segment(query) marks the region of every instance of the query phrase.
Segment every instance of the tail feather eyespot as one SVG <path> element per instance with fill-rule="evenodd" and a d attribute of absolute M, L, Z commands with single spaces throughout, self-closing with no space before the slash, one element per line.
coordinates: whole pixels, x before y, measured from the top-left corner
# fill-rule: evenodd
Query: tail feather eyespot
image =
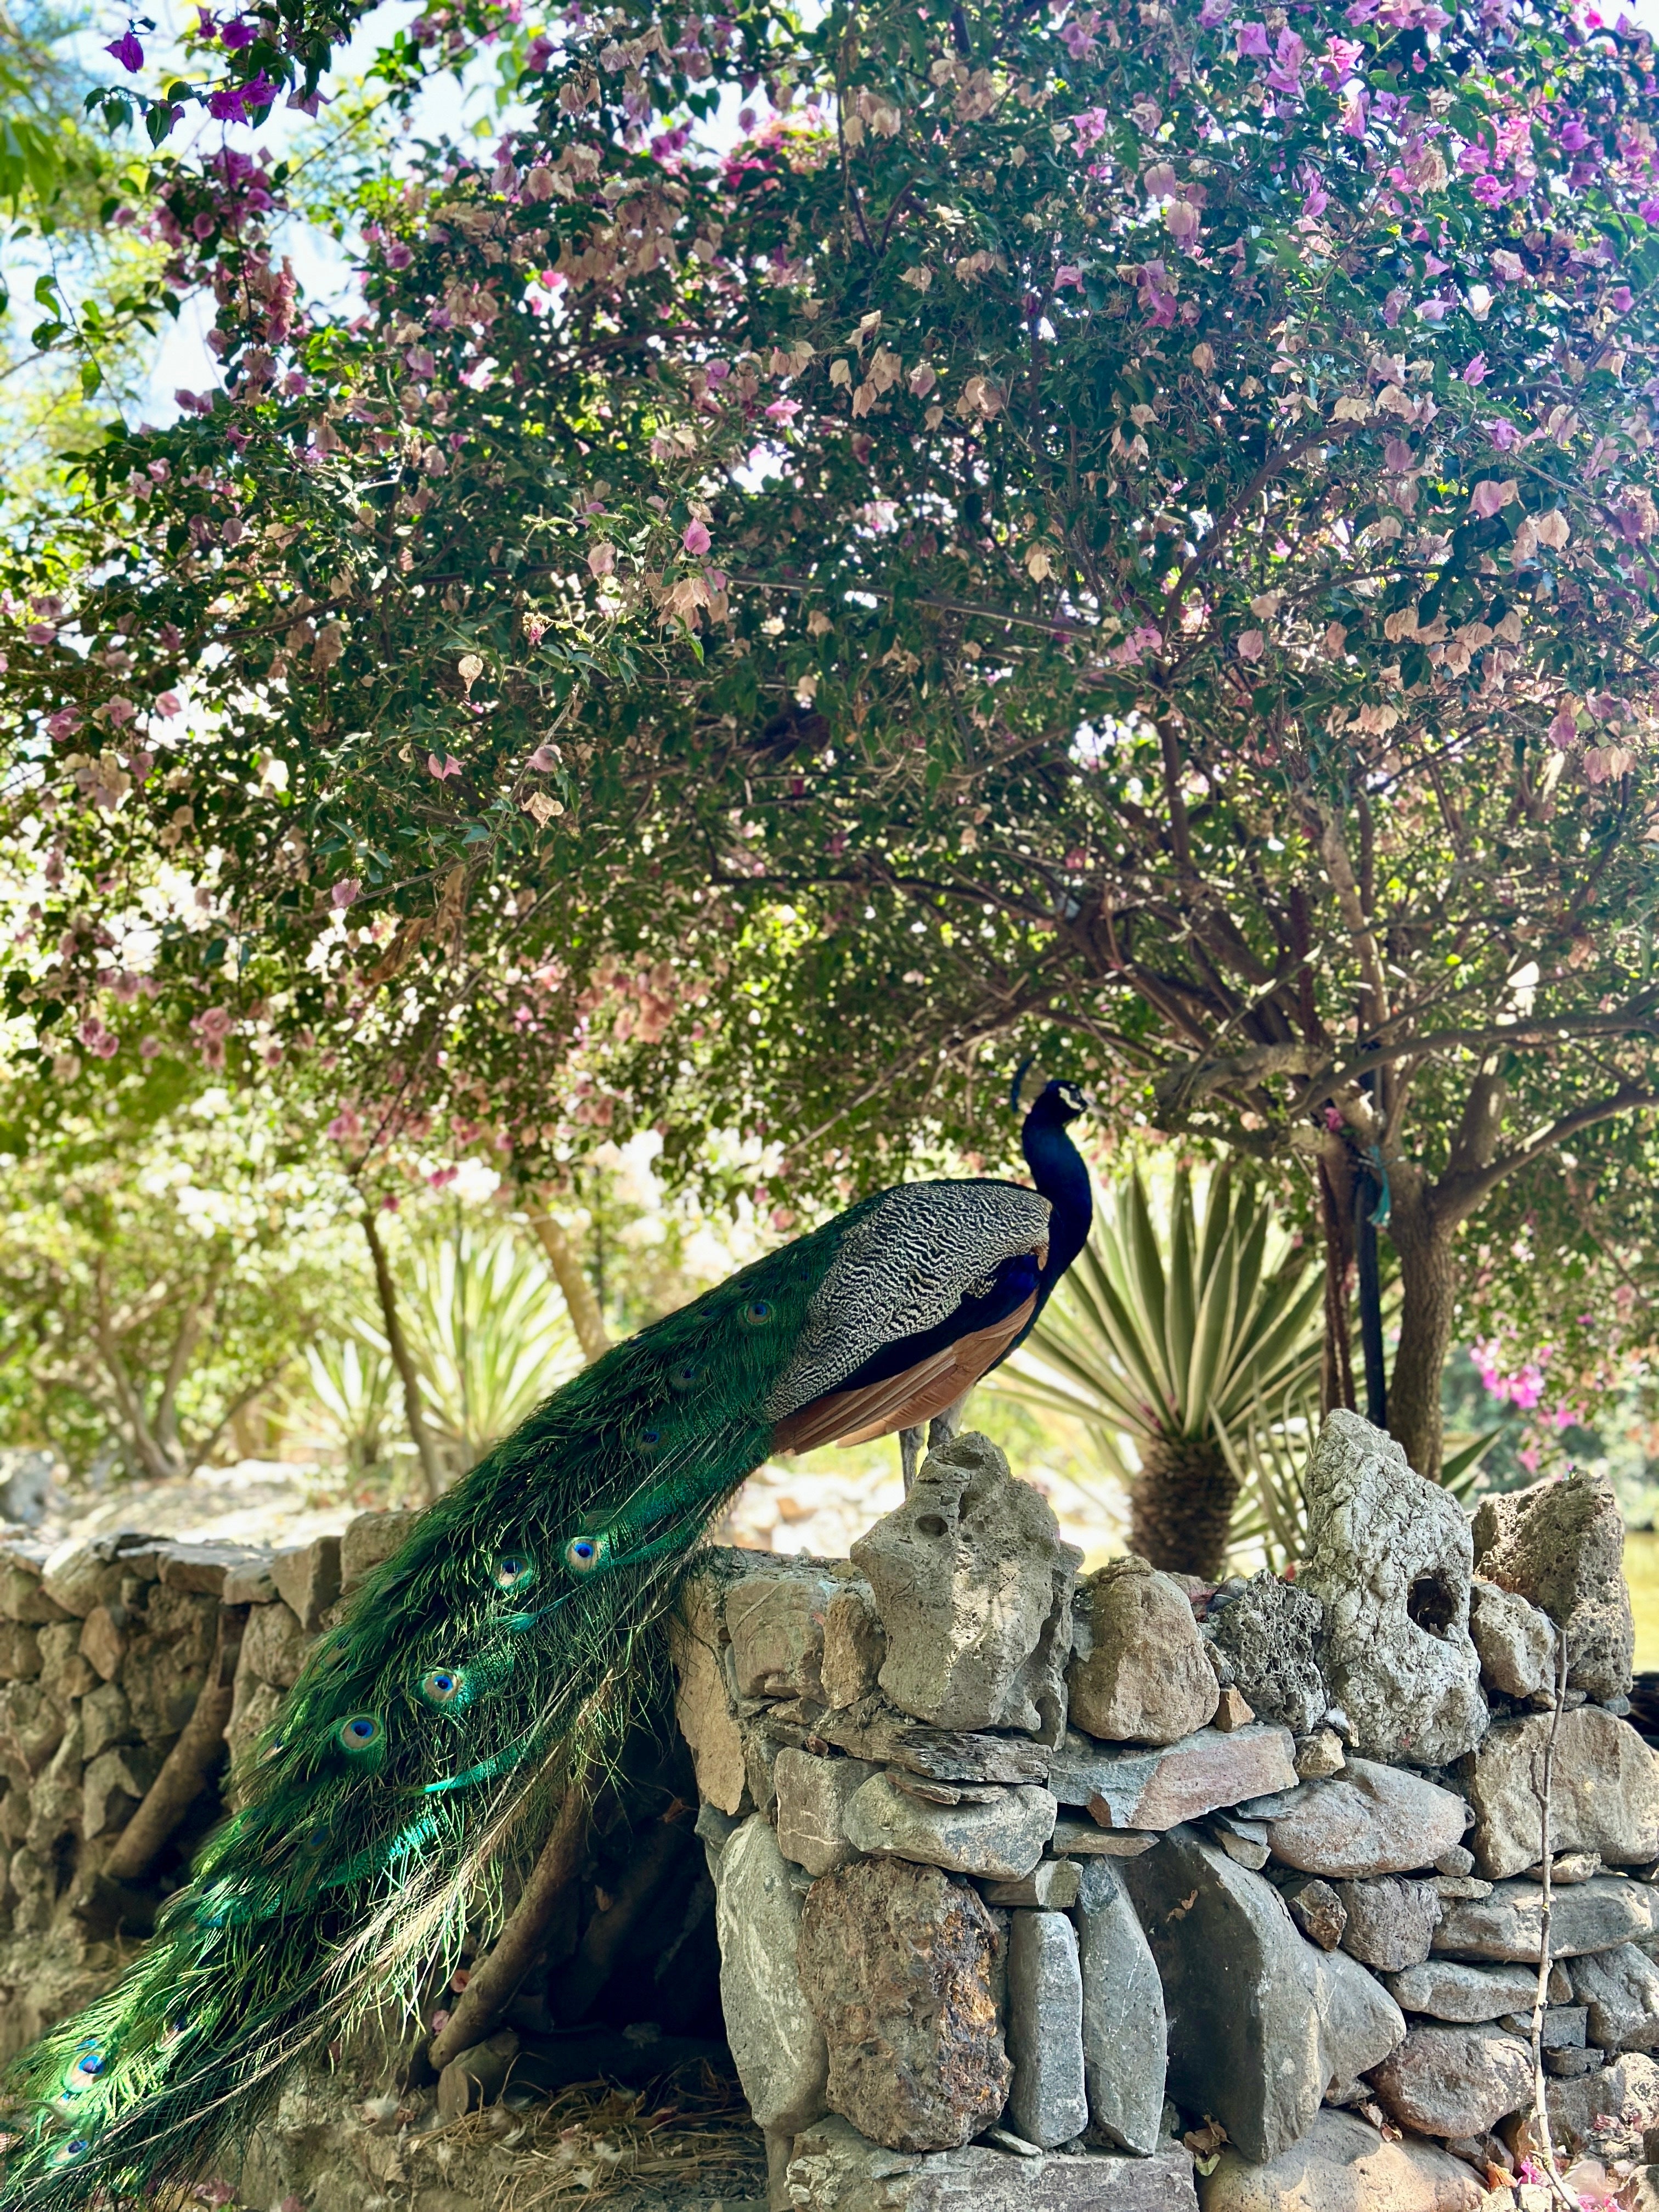
<path fill-rule="evenodd" d="M 704 1363 L 692 1357 L 678 1361 L 670 1370 L 668 1378 L 670 1388 L 678 1393 L 685 1393 L 694 1389 L 704 1375 Z"/>
<path fill-rule="evenodd" d="M 50 2162 L 53 2169 L 81 2162 L 90 2152 L 92 2148 L 90 2138 L 77 2136 L 67 2141 L 55 2152 Z"/>
<path fill-rule="evenodd" d="M 468 1678 L 464 1669 L 440 1666 L 430 1670 L 422 1677 L 419 1686 L 419 1695 L 428 1705 L 436 1710 L 453 1708 L 462 1702 L 466 1690 Z"/>
<path fill-rule="evenodd" d="M 601 1534 L 583 1534 L 572 1538 L 564 1549 L 564 1563 L 572 1574 L 581 1577 L 592 1574 L 605 1564 L 610 1548 L 606 1539 Z"/>
<path fill-rule="evenodd" d="M 775 1316 L 776 1309 L 772 1302 L 763 1297 L 751 1300 L 742 1308 L 739 1317 L 744 1324 L 750 1328 L 760 1328 L 768 1325 Z"/>
<path fill-rule="evenodd" d="M 494 1580 L 498 1589 L 509 1595 L 517 1595 L 528 1588 L 535 1578 L 535 1564 L 528 1551 L 513 1547 L 498 1556 L 494 1571 Z"/>
<path fill-rule="evenodd" d="M 336 1742 L 349 1758 L 360 1759 L 376 1753 L 383 1748 L 385 1734 L 383 1723 L 375 1715 L 360 1713 L 349 1717 L 336 1731 Z"/>

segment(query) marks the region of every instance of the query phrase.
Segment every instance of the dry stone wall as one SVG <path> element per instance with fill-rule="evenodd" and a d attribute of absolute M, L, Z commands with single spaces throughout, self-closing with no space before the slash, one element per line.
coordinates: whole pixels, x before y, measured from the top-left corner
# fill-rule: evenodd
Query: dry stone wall
<path fill-rule="evenodd" d="M 1564 2154 L 1609 2160 L 1637 2185 L 1659 2147 L 1659 1760 L 1627 1718 L 1632 1643 L 1616 1507 L 1605 1487 L 1578 1477 L 1488 1503 L 1472 1520 L 1364 1421 L 1340 1413 L 1328 1422 L 1309 1473 L 1310 1554 L 1295 1577 L 1199 1585 L 1121 1559 L 1084 1579 L 1042 1502 L 982 1437 L 963 1436 L 926 1461 L 907 1501 L 838 1561 L 711 1553 L 690 1582 L 672 1637 L 681 1728 L 694 1753 L 722 1942 L 722 1997 L 738 2067 L 771 2149 L 774 2205 L 808 2212 L 1024 2204 L 1240 2212 L 1291 2202 L 1311 2212 L 1455 2212 L 1527 2199 L 1536 2142 L 1529 2039 L 1542 1928 L 1543 1758 L 1553 1729 L 1552 1966 L 1541 2032 L 1552 2132 Z M 1568 1688 L 1555 1712 L 1557 1628 L 1567 1634 Z"/>

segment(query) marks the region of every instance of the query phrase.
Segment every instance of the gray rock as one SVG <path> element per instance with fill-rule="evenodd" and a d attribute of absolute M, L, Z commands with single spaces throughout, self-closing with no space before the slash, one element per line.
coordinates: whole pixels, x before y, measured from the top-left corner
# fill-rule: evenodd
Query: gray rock
<path fill-rule="evenodd" d="M 1477 2024 L 1502 2020 L 1512 2014 L 1530 2009 L 1535 1992 L 1536 1973 L 1522 1965 L 1486 1966 L 1434 1958 L 1386 1977 L 1385 1986 L 1404 2010 L 1455 2024 Z"/>
<path fill-rule="evenodd" d="M 1316 2000 L 1322 1988 L 1315 1962 L 1327 1957 L 1302 1942 L 1277 1891 L 1262 1877 L 1240 1868 L 1187 1827 L 1177 1827 L 1152 1851 L 1119 1869 L 1158 1967 L 1169 2021 L 1169 2093 L 1182 2108 L 1215 2118 L 1243 2155 L 1257 2163 L 1273 2157 L 1306 2132 L 1335 2069 L 1322 2051 Z"/>
<path fill-rule="evenodd" d="M 1553 2002 L 1547 2005 L 1541 2025 L 1541 2047 L 1546 2050 L 1585 2049 L 1589 2039 L 1587 2007 Z M 1501 2015 L 1498 2023 L 1507 2032 L 1530 2044 L 1532 2025 L 1530 2002 L 1527 2009 Z M 1553 1986 L 1559 1973 L 1565 1982 L 1565 1969 L 1553 1968 L 1551 1978 Z M 1567 1983 L 1566 1994 L 1571 1994 L 1571 1984 Z"/>
<path fill-rule="evenodd" d="M 1471 1589 L 1470 1632 L 1480 1661 L 1483 1680 L 1492 1690 L 1511 1698 L 1528 1698 L 1552 1680 L 1556 1632 L 1551 1620 L 1519 1594 L 1483 1579 L 1477 1579 Z"/>
<path fill-rule="evenodd" d="M 1594 1698 L 1620 1698 L 1631 1688 L 1634 1633 L 1629 1596 L 1623 1573 L 1624 1524 L 1610 1481 L 1590 1475 L 1577 1474 L 1484 1499 L 1475 1511 L 1472 1529 L 1476 1564 L 1483 1577 L 1526 1598 L 1567 1632 L 1570 1685 Z"/>
<path fill-rule="evenodd" d="M 104 1751 L 87 1765 L 82 1787 L 82 1833 L 88 1838 L 112 1833 L 125 1826 L 155 1779 L 162 1762 L 161 1754 L 143 1745 L 132 1745 Z"/>
<path fill-rule="evenodd" d="M 868 2142 L 843 2120 L 831 2118 L 798 2137 L 784 2183 L 788 2212 L 1196 2212 L 1190 2154 L 1182 2144 L 1164 2142 L 1155 2156 L 1144 2159 L 1095 2154 L 1053 2154 L 1029 2157 L 977 2144 L 931 2156 L 904 2156 Z"/>
<path fill-rule="evenodd" d="M 1435 1954 L 1483 1960 L 1538 1961 L 1540 1941 L 1541 1889 L 1533 1883 L 1519 1881 L 1496 1885 L 1488 1899 L 1448 1901 L 1433 1942 Z M 1551 1922 L 1551 1950 L 1557 1958 L 1568 1958 L 1639 1940 L 1653 1933 L 1652 1892 L 1624 1877 L 1602 1876 L 1553 1895 Z"/>
<path fill-rule="evenodd" d="M 1109 1563 L 1079 1585 L 1074 1608 L 1074 1652 L 1067 1674 L 1070 1716 L 1074 1726 L 1097 1739 L 1169 1745 L 1207 1725 L 1217 1710 L 1220 1692 L 1188 1600 L 1179 1583 L 1137 1556 Z"/>
<path fill-rule="evenodd" d="M 46 1695 L 39 1682 L 19 1682 L 0 1685 L 0 1763 L 9 1769 L 15 1784 L 21 1780 L 23 1786 L 42 1770 L 63 1741 L 65 1725 L 64 1712 L 55 1700 Z"/>
<path fill-rule="evenodd" d="M 100 1685 L 82 1699 L 81 1711 L 84 1735 L 84 1756 L 89 1759 L 131 1738 L 131 1717 L 128 1700 L 118 1685 L 112 1682 Z"/>
<path fill-rule="evenodd" d="M 1155 1832 L 1103 1831 L 1092 1820 L 1059 1818 L 1048 1849 L 1058 1856 L 1133 1857 L 1154 1846 L 1158 1839 Z"/>
<path fill-rule="evenodd" d="M 679 1730 L 691 1753 L 700 1797 L 729 1815 L 737 1815 L 749 1806 L 744 1744 L 723 1656 L 727 1640 L 722 1618 L 725 1589 L 741 1569 L 734 1553 L 713 1549 L 703 1555 L 683 1584 L 679 1601 L 669 1622 L 669 1652 L 676 1679 L 676 1712 Z"/>
<path fill-rule="evenodd" d="M 1488 1722 L 1468 1621 L 1472 1555 L 1468 1525 L 1451 1495 L 1412 1473 L 1399 1444 L 1357 1415 L 1338 1409 L 1327 1417 L 1308 1474 L 1309 1552 L 1297 1583 L 1324 1604 L 1324 1674 L 1333 1698 L 1350 1720 L 1353 1747 L 1366 1758 L 1435 1766 L 1460 1757 L 1479 1742 Z"/>
<path fill-rule="evenodd" d="M 41 1645 L 34 1628 L 7 1620 L 0 1620 L 0 1677 L 14 1680 L 31 1680 L 41 1672 Z"/>
<path fill-rule="evenodd" d="M 1267 1814 L 1268 1841 L 1275 1858 L 1304 1872 L 1344 1878 L 1407 1872 L 1427 1867 L 1464 1832 L 1465 1812 L 1463 1800 L 1409 1771 L 1352 1758 L 1340 1776 L 1300 1790 L 1281 1810 Z"/>
<path fill-rule="evenodd" d="M 1320 1948 L 1329 1951 L 1340 1947 L 1346 1924 L 1346 1911 L 1336 1887 L 1320 1877 L 1309 1877 L 1303 1880 L 1280 1882 L 1280 1893 L 1299 1932 Z"/>
<path fill-rule="evenodd" d="M 1330 2103 L 1351 2103 L 1358 2100 L 1340 2092 L 1382 2062 L 1401 2044 L 1407 2030 L 1402 2011 L 1381 1983 L 1358 1962 L 1340 1950 L 1328 1953 L 1304 1948 L 1304 1963 L 1312 1972 L 1325 2098 Z"/>
<path fill-rule="evenodd" d="M 822 1668 L 825 1615 L 837 1589 L 836 1580 L 814 1560 L 780 1561 L 769 1570 L 748 1574 L 726 1588 L 724 1613 L 737 1693 L 740 1698 L 807 1697 L 823 1702 Z"/>
<path fill-rule="evenodd" d="M 822 1693 L 828 1706 L 838 1710 L 854 1705 L 874 1692 L 886 1654 L 886 1640 L 869 1586 L 862 1582 L 840 1583 L 825 1610 L 821 1668 Z"/>
<path fill-rule="evenodd" d="M 1206 1623 L 1206 1635 L 1227 1662 L 1234 1681 L 1259 1718 L 1284 1726 L 1296 1736 L 1309 1734 L 1322 1722 L 1331 1702 L 1318 1661 L 1323 1613 L 1320 1601 L 1298 1583 L 1287 1583 L 1263 1570 L 1224 1605 L 1213 1605 Z"/>
<path fill-rule="evenodd" d="M 1057 1809 L 1051 1793 L 1036 1786 L 1007 1789 L 986 1787 L 957 1804 L 931 1804 L 904 1789 L 887 1774 L 872 1775 L 848 1800 L 843 1816 L 844 1835 L 856 1850 L 994 1879 L 1017 1880 L 1032 1872 L 1053 1830 Z"/>
<path fill-rule="evenodd" d="M 1087 1807 L 1101 1826 L 1115 1829 L 1163 1830 L 1293 1783 L 1292 1741 L 1285 1730 L 1255 1723 L 1229 1734 L 1206 1729 L 1169 1747 L 1116 1753 L 1104 1752 L 1073 1733 L 1048 1763 L 1048 1785 L 1061 1803 Z"/>
<path fill-rule="evenodd" d="M 1025 1877 L 1018 1881 L 991 1882 L 982 1889 L 988 1904 L 1005 1908 L 1044 1909 L 1064 1911 L 1077 1905 L 1081 1888 L 1081 1869 L 1074 1859 L 1046 1857 Z"/>
<path fill-rule="evenodd" d="M 1249 2165 L 1232 2148 L 1225 2148 L 1201 2189 L 1202 2212 L 1477 2212 L 1486 2194 L 1468 2165 L 1421 2140 L 1384 2140 L 1376 2128 L 1350 2114 L 1327 2109 L 1318 2113 L 1306 2136 L 1267 2164 Z"/>
<path fill-rule="evenodd" d="M 1551 2081 L 1546 2094 L 1553 2138 L 1573 2156 L 1582 2151 L 1595 2151 L 1606 2140 L 1605 2121 L 1610 2118 L 1613 2136 L 1641 2136 L 1659 2126 L 1659 2065 L 1645 2052 L 1624 2053 L 1608 2068 L 1583 2080 Z"/>
<path fill-rule="evenodd" d="M 1491 2027 L 1413 2027 L 1401 2046 L 1371 2075 L 1378 2101 L 1395 2120 L 1425 2135 L 1446 2136 L 1480 2136 L 1527 2101 L 1532 2092 L 1531 2057 L 1524 2043 Z"/>
<path fill-rule="evenodd" d="M 281 1690 L 289 1688 L 297 1680 L 309 1643 L 297 1618 L 286 1603 L 279 1601 L 251 1611 L 238 1662 L 239 1671 Z"/>
<path fill-rule="evenodd" d="M 244 1563 L 226 1573 L 222 1601 L 228 1606 L 269 1604 L 276 1600 L 276 1588 L 270 1572 L 270 1553 L 250 1551 Z"/>
<path fill-rule="evenodd" d="M 42 1591 L 64 1613 L 83 1620 L 96 1606 L 118 1598 L 124 1570 L 117 1562 L 114 1540 L 104 1539 L 88 1545 L 64 1544 L 51 1553 L 46 1561 L 41 1580 Z"/>
<path fill-rule="evenodd" d="M 997 1932 L 991 1915 L 969 1886 L 936 1869 L 890 1860 L 858 1860 L 812 1884 L 802 1917 L 799 1950 L 801 1985 L 829 2049 L 828 2104 L 867 2137 L 892 2151 L 957 2148 L 1001 2116 L 1011 2075 L 993 1994 L 992 1966 Z"/>
<path fill-rule="evenodd" d="M 33 1626 L 60 1622 L 72 1617 L 46 1592 L 41 1579 L 41 1568 L 39 1561 L 20 1558 L 15 1552 L 0 1553 L 0 1616 Z"/>
<path fill-rule="evenodd" d="M 342 1594 L 350 1593 L 372 1571 L 398 1552 L 407 1540 L 419 1516 L 413 1510 L 368 1512 L 356 1516 L 346 1527 L 340 1539 L 340 1587 Z"/>
<path fill-rule="evenodd" d="M 844 1710 L 825 1711 L 817 1720 L 815 1730 L 823 1740 L 848 1754 L 938 1780 L 969 1784 L 1029 1784 L 1046 1783 L 1051 1753 L 1036 1743 L 1012 1736 L 931 1728 L 899 1712 L 878 1696 L 871 1696 Z"/>
<path fill-rule="evenodd" d="M 818 1758 L 797 1748 L 785 1747 L 777 1753 L 772 1777 L 776 1796 L 776 1832 L 780 1851 L 815 1877 L 827 1873 L 853 1856 L 855 1849 L 845 1833 L 845 1811 L 853 1795 L 880 1771 L 863 1760 Z"/>
<path fill-rule="evenodd" d="M 1419 1965 L 1429 1957 L 1432 1937 L 1443 1905 L 1431 1882 L 1380 1877 L 1342 1881 L 1338 1889 L 1347 1918 L 1341 1947 L 1364 1964 L 1381 1971 L 1395 1972 Z"/>
<path fill-rule="evenodd" d="M 0 1519 L 29 1528 L 37 1528 L 62 1500 L 56 1488 L 56 1478 L 61 1468 L 53 1451 L 24 1447 L 0 1449 Z"/>
<path fill-rule="evenodd" d="M 1551 1793 L 1551 1841 L 1556 1852 L 1595 1851 L 1611 1864 L 1650 1864 L 1659 1855 L 1659 1761 L 1629 1723 L 1588 1703 L 1559 1717 Z M 1504 1880 L 1534 1866 L 1540 1861 L 1542 1838 L 1541 1795 L 1544 1757 L 1554 1715 L 1541 1712 L 1495 1723 L 1480 1748 L 1460 1765 L 1459 1776 L 1478 1816 L 1470 1840 L 1483 1875 Z"/>
<path fill-rule="evenodd" d="M 1607 2051 L 1650 2050 L 1659 2040 L 1659 1966 L 1632 1943 L 1575 1959 L 1569 1971 L 1575 2000 L 1587 2008 L 1588 2039 Z"/>
<path fill-rule="evenodd" d="M 111 1680 L 118 1674 L 128 1649 L 126 1629 L 132 1617 L 118 1598 L 94 1607 L 83 1621 L 77 1650 L 103 1680 Z"/>
<path fill-rule="evenodd" d="M 1085 2096 L 1082 2020 L 1083 1997 L 1077 1933 L 1063 1911 L 1017 1910 L 1012 1915 L 1007 1966 L 1007 2052 L 1014 2070 L 1006 2111 L 1009 2125 L 1027 2141 L 1048 2150 L 1081 2135 L 1090 2120 Z"/>
<path fill-rule="evenodd" d="M 322 1626 L 324 1614 L 339 1595 L 341 1586 L 341 1540 L 337 1536 L 323 1535 L 307 1544 L 277 1552 L 271 1560 L 270 1571 L 280 1596 L 288 1604 L 307 1634 L 315 1634 Z"/>
<path fill-rule="evenodd" d="M 1473 1853 L 1462 1844 L 1455 1844 L 1441 1854 L 1433 1863 L 1436 1873 L 1451 1879 L 1465 1878 L 1472 1875 L 1475 1863 Z"/>
<path fill-rule="evenodd" d="M 158 1547 L 156 1554 L 157 1578 L 163 1587 L 211 1595 L 222 1601 L 228 1579 L 264 1557 L 241 1545 L 173 1540 Z"/>
<path fill-rule="evenodd" d="M 927 1455 L 904 1503 L 854 1544 L 851 1557 L 870 1584 L 888 1644 L 878 1681 L 885 1696 L 902 1711 L 933 1725 L 963 1730 L 1012 1726 L 1057 1741 L 1065 1721 L 1064 1671 L 1070 1649 L 1072 1596 L 1080 1554 L 1060 1540 L 1054 1512 L 1034 1488 L 1011 1477 L 1005 1455 L 984 1437 L 969 1431 Z"/>
<path fill-rule="evenodd" d="M 1166 2021 L 1162 1984 L 1154 1959 L 1121 1873 L 1110 1862 L 1093 1858 L 1085 1865 L 1076 1914 L 1082 1987 L 1082 2028 L 1085 2085 L 1090 2119 L 1095 2130 L 1118 2148 L 1146 2157 L 1156 2150 L 1161 2132 L 1166 2061 Z"/>
<path fill-rule="evenodd" d="M 720 1946 L 721 2003 L 734 2064 L 756 2123 L 769 2133 L 791 2133 L 808 2125 L 824 2112 L 829 2060 L 823 2035 L 796 1967 L 804 1905 L 769 1826 L 756 1814 L 730 1836 L 714 1864 L 716 1929 Z"/>

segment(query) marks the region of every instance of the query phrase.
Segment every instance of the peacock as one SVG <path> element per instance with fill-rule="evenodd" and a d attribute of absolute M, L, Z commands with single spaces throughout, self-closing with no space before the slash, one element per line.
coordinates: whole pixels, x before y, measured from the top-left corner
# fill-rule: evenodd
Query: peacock
<path fill-rule="evenodd" d="M 241 1807 L 208 1838 L 144 1950 L 104 1996 L 52 2031 L 13 2067 L 10 2104 L 29 2117 L 7 2163 L 0 2212 L 57 2212 L 141 2199 L 201 2175 L 246 2136 L 295 2061 L 374 2008 L 411 2004 L 457 1961 L 464 1933 L 500 1904 L 501 1870 L 547 1832 L 567 1789 L 613 1745 L 660 1660 L 652 1635 L 701 1536 L 738 1485 L 766 1456 L 947 1422 L 968 1389 L 1021 1341 L 1089 1232 L 1090 1179 L 1066 1129 L 1085 1103 L 1072 1084 L 1049 1081 L 1024 1121 L 1021 1143 L 1036 1188 L 991 1178 L 904 1184 L 873 1195 L 618 1346 L 564 1386 L 420 1517 L 402 1549 L 364 1581 L 339 1623 L 319 1639 L 241 1784 Z"/>

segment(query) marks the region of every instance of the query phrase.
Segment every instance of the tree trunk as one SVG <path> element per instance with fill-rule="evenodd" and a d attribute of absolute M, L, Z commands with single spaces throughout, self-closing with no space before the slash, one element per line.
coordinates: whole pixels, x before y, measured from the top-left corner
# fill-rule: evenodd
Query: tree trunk
<path fill-rule="evenodd" d="M 1218 1443 L 1210 1437 L 1165 1438 L 1146 1447 L 1132 1494 L 1131 1549 L 1158 1568 L 1216 1580 L 1223 1573 L 1233 1509 L 1240 1487 Z"/>
<path fill-rule="evenodd" d="M 1389 1427 L 1415 1472 L 1437 1483 L 1443 1455 L 1440 1381 L 1451 1337 L 1456 1281 L 1451 1225 L 1439 1219 L 1421 1187 L 1397 1171 L 1392 1177 L 1393 1205 L 1388 1228 L 1400 1258 L 1402 1296 L 1401 1334 L 1389 1394 Z"/>
<path fill-rule="evenodd" d="M 544 1200 L 532 1197 L 527 1218 L 542 1247 L 562 1292 L 585 1358 L 591 1364 L 602 1358 L 611 1346 L 598 1300 L 581 1267 L 580 1258 L 562 1224 L 552 1217 Z"/>
<path fill-rule="evenodd" d="M 445 1487 L 436 1449 L 423 1417 L 418 1376 L 402 1324 L 386 1254 L 370 1203 L 365 1206 L 362 1221 L 374 1265 L 378 1293 L 389 1351 L 402 1382 L 407 1423 L 419 1456 L 429 1503 L 436 1500 Z"/>

